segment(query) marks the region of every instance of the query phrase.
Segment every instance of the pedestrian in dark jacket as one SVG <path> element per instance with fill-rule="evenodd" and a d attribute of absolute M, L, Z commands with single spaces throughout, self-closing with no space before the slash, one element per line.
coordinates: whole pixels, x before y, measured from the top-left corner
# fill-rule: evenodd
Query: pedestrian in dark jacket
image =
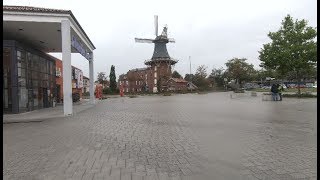
<path fill-rule="evenodd" d="M 278 99 L 278 89 L 276 84 L 272 84 L 271 89 L 271 90 L 273 101 L 277 101 Z"/>

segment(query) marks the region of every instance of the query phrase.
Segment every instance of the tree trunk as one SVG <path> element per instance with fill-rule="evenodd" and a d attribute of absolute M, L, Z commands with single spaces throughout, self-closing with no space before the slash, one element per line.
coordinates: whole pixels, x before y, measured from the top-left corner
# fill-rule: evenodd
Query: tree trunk
<path fill-rule="evenodd" d="M 300 99 L 301 95 L 300 84 L 301 80 L 300 82 L 299 72 L 297 72 L 297 74 L 295 75 L 297 75 L 298 89 L 298 96 Z"/>

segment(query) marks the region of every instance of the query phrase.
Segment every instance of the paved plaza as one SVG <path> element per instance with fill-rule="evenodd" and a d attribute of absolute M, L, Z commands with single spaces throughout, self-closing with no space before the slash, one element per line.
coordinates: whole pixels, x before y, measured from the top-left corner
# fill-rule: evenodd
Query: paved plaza
<path fill-rule="evenodd" d="M 3 124 L 3 175 L 4 179 L 58 179 L 102 179 L 131 180 L 200 179 L 209 180 L 214 179 L 221 180 L 242 179 L 303 180 L 316 179 L 317 175 L 317 137 L 316 120 L 317 114 L 316 105 L 318 101 L 314 98 L 307 99 L 285 98 L 282 102 L 263 101 L 260 93 L 257 97 L 245 96 L 230 96 L 230 91 L 205 94 L 188 94 L 168 96 L 140 96 L 136 98 L 112 98 L 103 100 L 93 107 L 82 111 L 71 117 L 59 117 L 37 122 Z"/>

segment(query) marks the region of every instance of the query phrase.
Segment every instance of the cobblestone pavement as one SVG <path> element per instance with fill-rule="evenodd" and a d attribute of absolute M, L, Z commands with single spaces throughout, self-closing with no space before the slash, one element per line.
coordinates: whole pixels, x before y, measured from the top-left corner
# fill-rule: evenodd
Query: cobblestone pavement
<path fill-rule="evenodd" d="M 211 93 L 204 95 L 179 95 L 167 97 L 150 96 L 134 98 L 114 98 L 105 100 L 98 104 L 94 108 L 86 110 L 72 117 L 48 120 L 41 122 L 10 124 L 3 124 L 4 137 L 3 172 L 4 179 L 133 179 L 239 179 L 307 179 L 316 178 L 316 133 L 316 99 L 299 100 L 295 99 L 285 99 L 281 102 L 269 102 L 261 101 L 261 97 L 244 97 L 230 99 L 229 93 Z"/>

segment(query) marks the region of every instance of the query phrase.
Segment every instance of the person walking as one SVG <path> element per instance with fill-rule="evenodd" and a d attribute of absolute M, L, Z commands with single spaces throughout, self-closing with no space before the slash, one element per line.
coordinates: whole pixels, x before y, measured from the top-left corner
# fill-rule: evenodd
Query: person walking
<path fill-rule="evenodd" d="M 272 83 L 271 90 L 273 101 L 277 101 L 278 99 L 278 89 L 276 84 L 274 83 L 273 85 Z"/>
<path fill-rule="evenodd" d="M 282 101 L 282 92 L 284 89 L 282 85 L 281 84 L 277 84 L 278 88 L 277 87 L 279 96 L 279 101 Z"/>

